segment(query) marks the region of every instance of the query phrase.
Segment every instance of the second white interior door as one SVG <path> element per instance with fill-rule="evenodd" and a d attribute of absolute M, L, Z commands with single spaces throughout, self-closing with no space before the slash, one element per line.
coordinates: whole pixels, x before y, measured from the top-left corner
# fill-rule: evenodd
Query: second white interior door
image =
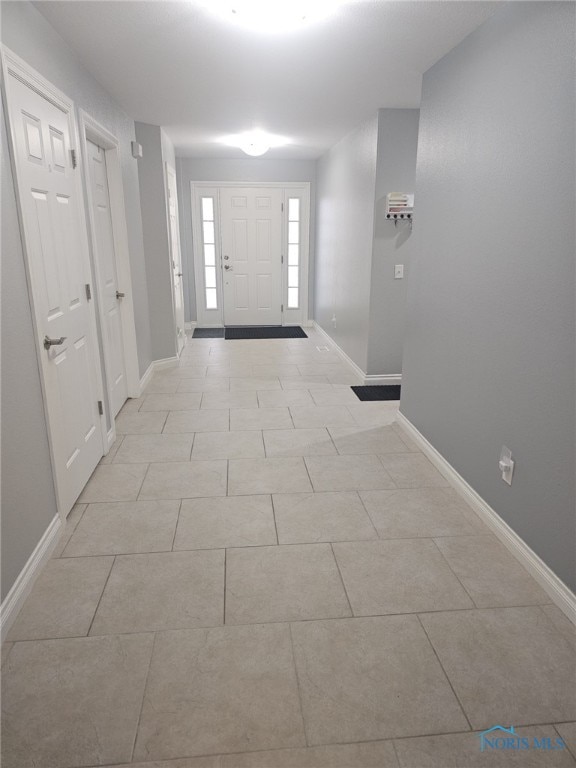
<path fill-rule="evenodd" d="M 103 313 L 103 323 L 102 332 L 107 339 L 104 346 L 106 371 L 112 416 L 115 417 L 127 398 L 127 387 L 120 301 L 117 272 L 116 256 L 112 225 L 110 199 L 107 177 L 106 158 L 105 150 L 91 141 L 87 141 L 88 159 L 88 177 L 91 189 L 92 215 L 94 230 L 99 288 Z"/>
<path fill-rule="evenodd" d="M 220 194 L 221 227 L 223 272 L 224 325 L 282 325 L 282 190 L 278 188 L 258 187 L 222 188 Z"/>

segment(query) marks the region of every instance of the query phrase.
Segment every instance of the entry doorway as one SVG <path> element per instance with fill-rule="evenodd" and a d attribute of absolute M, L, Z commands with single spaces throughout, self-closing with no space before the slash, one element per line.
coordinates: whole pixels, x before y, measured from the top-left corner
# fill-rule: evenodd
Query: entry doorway
<path fill-rule="evenodd" d="M 303 325 L 308 321 L 308 277 L 310 198 L 309 184 L 269 183 L 265 184 L 235 183 L 210 184 L 193 182 L 191 186 L 194 262 L 198 327 Z"/>

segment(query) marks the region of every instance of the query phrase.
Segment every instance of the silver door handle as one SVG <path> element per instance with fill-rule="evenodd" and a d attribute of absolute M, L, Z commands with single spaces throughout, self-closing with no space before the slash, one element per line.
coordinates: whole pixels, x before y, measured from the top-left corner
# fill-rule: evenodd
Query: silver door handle
<path fill-rule="evenodd" d="M 121 292 L 117 290 L 116 293 L 116 297 L 117 299 L 121 299 L 125 297 L 125 293 Z"/>
<path fill-rule="evenodd" d="M 227 255 L 225 255 L 223 256 L 224 260 L 228 260 L 229 258 L 229 256 Z"/>
<path fill-rule="evenodd" d="M 181 277 L 183 276 L 183 273 L 179 272 L 181 273 L 176 273 L 176 276 Z"/>
<path fill-rule="evenodd" d="M 48 350 L 53 346 L 62 345 L 67 337 L 61 337 L 57 339 L 52 339 L 46 335 L 43 344 L 45 349 Z"/>
<path fill-rule="evenodd" d="M 224 269 L 226 270 L 230 270 L 232 269 L 231 265 L 226 264 L 225 266 L 224 264 Z"/>

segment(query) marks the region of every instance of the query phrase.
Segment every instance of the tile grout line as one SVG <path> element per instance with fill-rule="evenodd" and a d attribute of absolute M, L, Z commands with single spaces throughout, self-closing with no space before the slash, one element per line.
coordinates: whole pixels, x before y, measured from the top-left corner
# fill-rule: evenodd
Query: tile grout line
<path fill-rule="evenodd" d="M 304 714 L 304 706 L 301 685 L 300 676 L 297 663 L 292 630 L 292 623 L 288 622 L 291 649 L 297 690 L 300 707 L 300 713 L 305 742 L 308 749 L 311 746 L 309 737 L 306 726 L 306 720 Z"/>
<path fill-rule="evenodd" d="M 142 699 L 139 714 L 138 721 L 136 725 L 131 751 L 130 759 L 129 762 L 132 763 L 134 758 L 134 753 L 141 724 L 142 715 L 145 701 L 152 664 L 156 642 L 157 632 L 153 632 L 153 637 L 152 644 L 148 666 L 142 694 Z M 144 632 L 139 634 L 145 634 Z"/>
<path fill-rule="evenodd" d="M 574 759 L 576 762 L 576 748 L 573 749 L 569 744 L 564 738 L 558 729 L 558 725 L 563 723 L 553 723 L 551 725 L 563 742 L 566 750 Z M 569 726 L 574 721 L 566 721 Z"/>
<path fill-rule="evenodd" d="M 332 554 L 339 576 L 348 604 L 350 610 L 351 618 L 356 618 L 346 587 L 338 561 L 336 555 L 334 551 L 333 543 L 330 543 L 330 546 Z"/>
<path fill-rule="evenodd" d="M 428 540 L 432 541 L 436 549 L 440 554 L 443 560 L 462 588 L 466 594 L 472 602 L 474 607 L 478 609 L 483 606 L 479 606 L 474 598 L 470 593 L 460 578 L 451 565 L 449 561 L 436 542 L 434 538 L 446 538 L 444 537 L 428 537 Z M 457 536 L 454 536 L 450 538 L 461 538 Z"/>
<path fill-rule="evenodd" d="M 141 500 L 140 497 L 141 492 L 148 475 L 149 471 L 150 471 L 151 463 L 149 463 L 151 462 L 147 463 L 147 467 L 135 498 L 131 501 L 136 501 Z"/>
<path fill-rule="evenodd" d="M 369 520 L 371 525 L 375 532 L 376 536 L 376 540 L 388 540 L 382 538 L 374 522 L 366 505 L 363 500 L 360 492 L 356 490 L 355 494 L 356 493 L 363 508 Z M 387 539 L 390 540 L 401 540 L 399 539 Z"/>
<path fill-rule="evenodd" d="M 440 659 L 435 647 L 432 642 L 421 619 L 420 613 L 415 613 L 416 617 L 424 633 L 446 679 L 464 716 L 470 731 L 474 731 L 470 721 L 462 703 Z"/>
<path fill-rule="evenodd" d="M 110 568 L 95 609 L 87 632 L 85 637 L 91 637 L 90 633 L 91 631 L 105 591 L 111 577 L 112 571 L 116 563 L 116 555 L 114 555 Z"/>
<path fill-rule="evenodd" d="M 223 622 L 222 626 L 226 626 L 226 613 L 227 603 L 226 599 L 227 593 L 227 548 L 224 548 L 224 553 L 223 588 Z"/>
<path fill-rule="evenodd" d="M 181 511 L 182 509 L 183 499 L 180 500 L 177 517 L 176 518 L 176 523 L 172 540 L 172 544 L 170 552 L 174 552 L 174 546 L 176 538 L 178 528 L 180 521 Z M 146 554 L 152 554 L 151 552 Z"/>
<path fill-rule="evenodd" d="M 281 546 L 279 544 L 279 540 L 277 524 L 275 509 L 274 500 L 274 494 L 270 494 L 270 498 L 272 507 L 273 517 L 275 528 L 277 546 Z"/>

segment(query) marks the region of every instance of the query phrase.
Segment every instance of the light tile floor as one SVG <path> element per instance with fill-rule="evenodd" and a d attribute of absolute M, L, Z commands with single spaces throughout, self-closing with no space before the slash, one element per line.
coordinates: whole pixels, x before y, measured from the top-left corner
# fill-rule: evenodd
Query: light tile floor
<path fill-rule="evenodd" d="M 109 765 L 148 768 L 439 768 L 576 766 L 576 634 L 573 626 L 413 444 L 396 422 L 398 403 L 360 403 L 349 390 L 356 377 L 315 331 L 306 339 L 259 341 L 189 340 L 178 368 L 158 372 L 142 397 L 127 402 L 117 421 L 118 439 L 93 476 L 70 515 L 52 560 L 45 567 L 2 649 L 3 705 L 3 768 L 74 768 Z M 567 749 L 481 752 L 478 732 L 497 724 L 517 727 L 517 736 L 553 746 L 561 736 Z"/>

